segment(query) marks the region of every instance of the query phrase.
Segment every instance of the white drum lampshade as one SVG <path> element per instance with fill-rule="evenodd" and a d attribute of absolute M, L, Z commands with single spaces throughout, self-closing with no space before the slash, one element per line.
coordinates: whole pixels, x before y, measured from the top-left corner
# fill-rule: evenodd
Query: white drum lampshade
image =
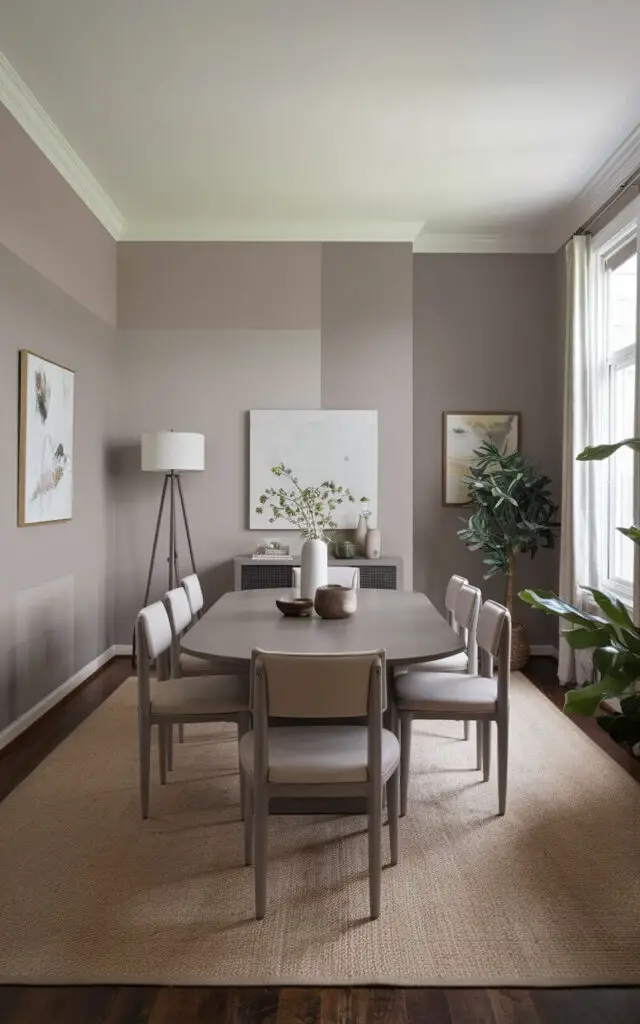
<path fill-rule="evenodd" d="M 141 470 L 146 471 L 164 472 L 203 471 L 205 467 L 205 438 L 203 434 L 187 432 L 159 431 L 160 432 L 143 434 L 141 440 Z"/>

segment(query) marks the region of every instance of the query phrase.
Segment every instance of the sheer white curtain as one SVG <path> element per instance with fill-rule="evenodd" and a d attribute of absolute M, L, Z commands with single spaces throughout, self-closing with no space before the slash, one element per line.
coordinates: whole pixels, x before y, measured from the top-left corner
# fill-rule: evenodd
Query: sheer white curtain
<path fill-rule="evenodd" d="M 603 562 L 602 544 L 606 535 L 606 509 L 602 467 L 600 463 L 576 462 L 576 456 L 585 446 L 601 442 L 606 436 L 602 418 L 602 402 L 598 400 L 599 374 L 604 354 L 598 351 L 600 332 L 595 329 L 595 318 L 599 313 L 594 307 L 593 269 L 589 235 L 576 235 L 566 245 L 566 325 L 563 436 L 563 481 L 562 490 L 559 594 L 562 598 L 579 607 L 594 607 L 584 587 L 599 587 L 602 578 Z M 591 658 L 582 652 L 574 652 L 560 636 L 558 677 L 563 684 L 589 681 L 591 677 Z"/>

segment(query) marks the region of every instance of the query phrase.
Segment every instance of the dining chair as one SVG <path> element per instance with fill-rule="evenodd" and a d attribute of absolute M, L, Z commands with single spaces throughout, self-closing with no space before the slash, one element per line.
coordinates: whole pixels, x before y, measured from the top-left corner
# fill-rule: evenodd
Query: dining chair
<path fill-rule="evenodd" d="M 219 658 L 209 658 L 193 655 L 181 650 L 180 655 L 180 672 L 182 676 L 205 674 L 210 675 L 226 675 L 239 673 L 238 666 Z M 202 616 L 204 609 L 204 597 L 199 578 L 195 573 L 181 579 L 181 585 L 186 592 L 192 616 L 191 624 Z"/>
<path fill-rule="evenodd" d="M 476 674 L 478 654 L 476 633 L 478 616 L 482 593 L 476 588 L 471 588 L 476 596 L 475 600 L 470 600 L 468 579 L 458 575 L 452 575 L 446 588 L 445 597 L 446 618 L 449 624 L 464 642 L 465 650 L 453 655 L 427 662 L 415 664 L 411 668 L 429 672 L 450 672 Z M 464 739 L 468 741 L 470 734 L 470 723 L 466 720 L 463 725 Z"/>
<path fill-rule="evenodd" d="M 173 677 L 171 671 L 174 630 L 167 608 L 159 601 L 140 610 L 136 622 L 136 640 L 138 655 L 138 705 L 141 807 L 143 818 L 147 818 L 149 809 L 151 730 L 155 724 L 158 728 L 160 782 L 165 784 L 173 724 L 229 721 L 237 724 L 239 741 L 250 727 L 248 680 L 234 676 Z M 169 602 L 178 627 L 184 614 L 179 601 Z M 244 814 L 244 780 L 240 770 L 241 809 Z M 150 664 L 153 660 L 157 663 L 157 680 L 150 677 Z"/>
<path fill-rule="evenodd" d="M 504 815 L 506 806 L 509 712 L 511 629 L 510 615 L 505 607 L 493 601 L 485 601 L 478 617 L 477 638 L 480 655 L 480 673 L 474 675 L 411 669 L 394 680 L 393 688 L 401 732 L 401 816 L 407 812 L 412 724 L 413 719 L 475 721 L 477 725 L 478 769 L 482 768 L 485 782 L 490 778 L 491 738 L 491 722 L 496 722 L 498 737 L 498 776 L 499 814 Z M 497 658 L 497 678 L 494 672 L 494 662 Z"/>
<path fill-rule="evenodd" d="M 386 785 L 392 865 L 398 863 L 399 743 L 394 733 L 383 728 L 382 718 L 386 705 L 386 658 L 383 650 L 346 655 L 298 655 L 254 650 L 252 654 L 251 689 L 252 731 L 245 734 L 240 743 L 240 760 L 246 774 L 245 833 L 245 863 L 254 865 L 256 918 L 263 919 L 266 909 L 267 877 L 267 836 L 270 799 L 278 797 L 358 797 L 366 799 L 368 820 L 370 917 L 377 918 L 380 912 L 383 789 Z M 277 719 L 319 719 L 341 719 L 340 724 L 322 725 L 303 724 L 280 726 L 272 724 Z M 354 719 L 367 719 L 366 725 L 352 723 Z"/>
<path fill-rule="evenodd" d="M 358 567 L 348 566 L 329 566 L 327 570 L 327 584 L 359 588 L 360 584 L 360 573 Z M 301 571 L 300 567 L 293 567 L 293 587 L 298 591 L 300 590 L 301 578 Z"/>

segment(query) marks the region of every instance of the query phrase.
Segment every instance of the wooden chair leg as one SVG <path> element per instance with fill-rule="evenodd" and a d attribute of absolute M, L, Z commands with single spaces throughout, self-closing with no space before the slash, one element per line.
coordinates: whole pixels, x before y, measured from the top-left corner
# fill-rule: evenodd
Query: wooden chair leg
<path fill-rule="evenodd" d="M 476 721 L 476 734 L 477 756 L 476 768 L 479 771 L 483 769 L 483 730 L 481 721 Z"/>
<path fill-rule="evenodd" d="M 250 866 L 254 863 L 254 852 L 253 845 L 254 823 L 253 792 L 251 784 L 247 782 L 245 794 L 244 815 L 244 853 L 245 865 Z"/>
<path fill-rule="evenodd" d="M 173 771 L 174 761 L 173 757 L 174 743 L 174 728 L 172 723 L 167 729 L 166 754 L 167 771 Z"/>
<path fill-rule="evenodd" d="M 401 773 L 400 786 L 401 790 L 400 805 L 400 815 L 404 817 L 407 813 L 409 782 L 411 747 L 412 721 L 411 713 L 404 713 L 400 715 L 401 727 Z"/>
<path fill-rule="evenodd" d="M 150 747 L 151 729 L 147 721 L 141 721 L 139 724 L 139 761 L 140 783 L 141 810 L 143 819 L 147 819 L 149 812 L 150 768 Z"/>
<path fill-rule="evenodd" d="M 386 786 L 387 792 L 387 805 L 389 829 L 391 865 L 395 865 L 398 863 L 399 851 L 399 798 L 400 780 L 399 769 L 398 767 L 388 781 Z"/>
<path fill-rule="evenodd" d="M 508 716 L 506 716 L 497 723 L 498 759 L 498 782 L 499 804 L 499 815 L 504 815 L 506 809 L 507 787 L 508 763 L 509 729 L 509 723 Z"/>
<path fill-rule="evenodd" d="M 463 725 L 464 729 L 464 741 L 468 741 L 470 737 L 470 725 L 469 721 L 464 721 Z"/>
<path fill-rule="evenodd" d="M 485 720 L 481 722 L 483 734 L 483 781 L 486 782 L 490 779 L 491 754 L 491 720 Z"/>
<path fill-rule="evenodd" d="M 183 724 L 179 724 L 178 729 L 178 735 L 179 743 L 184 743 L 184 726 Z"/>
<path fill-rule="evenodd" d="M 377 920 L 380 914 L 381 888 L 381 866 L 382 820 L 382 796 L 379 789 L 376 794 L 371 796 L 369 800 L 368 821 L 368 850 L 369 872 L 370 917 Z"/>
<path fill-rule="evenodd" d="M 266 912 L 267 890 L 267 859 L 268 837 L 268 802 L 263 785 L 258 782 L 254 784 L 253 797 L 253 831 L 255 898 L 255 913 L 258 920 L 263 919 Z"/>
<path fill-rule="evenodd" d="M 245 821 L 246 813 L 247 788 L 249 788 L 240 757 L 240 742 L 245 733 L 249 731 L 250 727 L 250 717 L 248 713 L 238 716 L 237 725 L 238 755 L 240 790 L 240 800 L 241 818 Z"/>
<path fill-rule="evenodd" d="M 158 739 L 159 761 L 159 772 L 161 785 L 166 785 L 167 755 L 167 726 L 161 723 L 158 726 Z"/>

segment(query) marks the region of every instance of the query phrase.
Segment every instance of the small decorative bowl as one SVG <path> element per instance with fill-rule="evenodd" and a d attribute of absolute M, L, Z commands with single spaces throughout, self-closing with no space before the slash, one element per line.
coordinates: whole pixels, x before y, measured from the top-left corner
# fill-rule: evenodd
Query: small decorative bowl
<path fill-rule="evenodd" d="M 276 600 L 276 605 L 283 615 L 290 617 L 307 617 L 311 615 L 314 605 L 312 599 L 300 598 L 282 598 Z"/>

